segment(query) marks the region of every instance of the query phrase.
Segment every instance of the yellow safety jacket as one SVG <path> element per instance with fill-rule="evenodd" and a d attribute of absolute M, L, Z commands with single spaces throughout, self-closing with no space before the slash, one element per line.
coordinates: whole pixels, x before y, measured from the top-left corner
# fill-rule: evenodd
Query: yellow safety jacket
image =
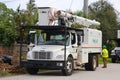
<path fill-rule="evenodd" d="M 102 52 L 102 57 L 104 58 L 108 58 L 108 50 L 107 49 L 103 49 Z"/>

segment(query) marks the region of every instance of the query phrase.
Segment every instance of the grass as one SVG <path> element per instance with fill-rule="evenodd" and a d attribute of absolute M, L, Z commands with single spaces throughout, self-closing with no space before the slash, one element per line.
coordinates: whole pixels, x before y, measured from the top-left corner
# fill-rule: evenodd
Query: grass
<path fill-rule="evenodd" d="M 6 76 L 10 74 L 9 73 L 4 71 L 5 72 L 0 72 L 0 77 Z"/>
<path fill-rule="evenodd" d="M 16 73 L 16 72 L 11 73 L 6 71 L 4 72 L 0 72 L 0 77 L 3 77 L 16 75 L 24 74 L 26 73 L 20 72 Z"/>
<path fill-rule="evenodd" d="M 103 64 L 103 62 L 102 57 L 99 57 L 99 62 L 98 60 L 99 64 Z M 108 63 L 111 63 L 111 58 L 108 58 L 107 62 L 108 60 Z"/>

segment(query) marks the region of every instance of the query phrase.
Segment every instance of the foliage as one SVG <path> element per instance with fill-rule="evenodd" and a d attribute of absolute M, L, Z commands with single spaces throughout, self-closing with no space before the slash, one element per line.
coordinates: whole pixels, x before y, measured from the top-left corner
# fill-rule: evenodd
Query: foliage
<path fill-rule="evenodd" d="M 114 9 L 111 4 L 106 1 L 100 0 L 96 2 L 91 4 L 88 9 L 89 9 L 89 14 L 92 19 L 95 19 L 101 23 L 100 27 L 100 31 L 101 29 L 103 33 L 103 43 L 106 43 L 107 40 L 111 38 L 115 38 L 116 36 L 115 37 L 116 33 L 115 35 L 115 30 L 117 26 L 117 20 L 116 22 L 117 18 L 116 14 L 114 10 Z"/>
<path fill-rule="evenodd" d="M 109 40 L 109 42 L 107 44 L 107 48 L 110 53 L 117 45 L 118 45 L 116 41 L 114 40 Z"/>
<path fill-rule="evenodd" d="M 13 42 L 14 44 L 14 42 L 17 38 L 18 34 L 17 36 L 16 32 L 11 29 L 8 29 L 7 27 L 7 29 L 0 27 L 0 42 L 4 44 L 6 46 L 10 46 Z"/>
<path fill-rule="evenodd" d="M 5 30 L 4 36 L 2 42 L 5 46 L 10 46 L 13 42 L 14 44 L 14 42 L 17 38 L 18 35 L 15 33 L 16 32 L 10 29 L 7 30 Z"/>
<path fill-rule="evenodd" d="M 0 76 L 5 76 L 9 74 L 8 72 L 0 72 Z"/>
<path fill-rule="evenodd" d="M 84 15 L 82 11 L 76 11 L 75 13 L 74 11 L 74 15 L 81 16 L 83 16 Z"/>
<path fill-rule="evenodd" d="M 27 5 L 27 9 L 25 10 L 20 10 L 20 6 L 18 6 L 18 7 L 14 14 L 14 20 L 15 20 L 17 25 L 15 26 L 17 26 L 17 30 L 19 30 L 21 25 L 27 26 L 31 25 L 29 26 L 35 25 L 36 25 L 36 24 L 38 20 L 38 12 L 36 11 L 38 11 L 36 7 L 35 6 L 34 2 L 36 1 L 33 0 L 29 0 L 29 3 Z M 23 35 L 23 38 L 25 38 L 28 32 L 28 30 L 26 30 Z M 22 42 L 27 42 L 25 40 Z M 20 39 L 20 38 L 21 37 L 17 38 Z M 19 35 L 20 35 L 20 34 L 19 33 Z"/>
<path fill-rule="evenodd" d="M 103 60 L 102 57 L 99 57 L 98 62 L 99 64 L 103 64 Z M 111 63 L 111 58 L 108 58 L 107 61 L 107 63 Z"/>
<path fill-rule="evenodd" d="M 20 34 L 19 31 L 21 23 L 23 25 L 28 25 L 26 26 L 31 25 L 35 25 L 37 23 L 38 19 L 37 9 L 35 7 L 35 3 L 34 5 L 35 0 L 30 0 L 28 4 L 27 5 L 27 10 L 20 10 L 20 6 L 19 5 L 16 11 L 15 11 L 6 7 L 6 5 L 0 2 L 0 43 L 4 44 L 5 46 L 9 46 L 15 42 L 18 38 Z M 26 32 L 25 33 L 26 35 Z"/>
<path fill-rule="evenodd" d="M 30 0 L 28 4 L 27 5 L 27 10 L 20 10 L 20 6 L 18 6 L 17 11 L 15 13 L 15 18 L 14 16 L 16 23 L 17 21 L 18 27 L 20 24 L 24 25 L 28 25 L 26 26 L 31 25 L 35 25 L 38 20 L 37 8 L 35 7 L 34 0 Z"/>
<path fill-rule="evenodd" d="M 2 43 L 6 46 L 10 46 L 13 42 L 14 44 L 15 39 L 16 41 L 17 35 L 15 29 L 15 24 L 13 23 L 15 23 L 13 18 L 14 14 L 13 16 L 14 12 L 12 9 L 8 9 L 5 4 L 1 3 L 0 4 L 0 43 Z"/>
<path fill-rule="evenodd" d="M 3 27 L 0 27 L 0 43 L 3 39 L 4 34 L 3 34 L 5 31 Z"/>
<path fill-rule="evenodd" d="M 71 27 L 74 28 L 81 28 L 86 27 L 77 23 L 74 24 L 72 24 Z"/>

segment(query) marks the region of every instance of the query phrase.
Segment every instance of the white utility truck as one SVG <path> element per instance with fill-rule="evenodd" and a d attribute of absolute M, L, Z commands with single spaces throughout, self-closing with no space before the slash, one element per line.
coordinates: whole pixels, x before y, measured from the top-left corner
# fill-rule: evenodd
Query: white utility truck
<path fill-rule="evenodd" d="M 76 16 L 69 13 L 63 12 L 65 11 L 58 10 L 48 7 L 42 7 L 38 8 L 39 20 L 40 21 L 36 24 L 39 26 L 22 26 L 22 29 L 24 29 L 28 28 L 33 31 L 29 31 L 28 37 L 27 40 L 29 44 L 29 49 L 27 53 L 26 61 L 21 59 L 23 58 L 22 57 L 23 53 L 20 53 L 20 65 L 26 68 L 27 72 L 31 74 L 35 74 L 37 73 L 39 69 L 54 69 L 61 70 L 64 75 L 70 75 L 73 73 L 74 69 L 79 69 L 77 68 L 85 67 L 86 70 L 94 71 L 98 65 L 98 57 L 100 53 L 101 55 L 102 43 L 102 32 L 96 29 L 91 29 L 94 27 L 100 25 L 100 23 L 94 20 L 90 20 L 85 18 Z M 72 28 L 71 25 L 76 23 L 85 26 L 87 26 L 83 28 Z M 21 46 L 20 50 L 22 50 L 22 40 L 21 42 Z M 88 28 L 91 27 L 93 27 L 92 28 Z M 22 33 L 21 36 L 22 38 Z"/>

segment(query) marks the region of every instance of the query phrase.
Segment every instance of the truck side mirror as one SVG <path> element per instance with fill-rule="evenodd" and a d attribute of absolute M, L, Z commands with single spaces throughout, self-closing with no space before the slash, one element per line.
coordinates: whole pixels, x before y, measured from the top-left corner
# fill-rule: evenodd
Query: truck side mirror
<path fill-rule="evenodd" d="M 77 45 L 80 46 L 81 44 L 81 40 L 80 35 L 77 35 L 78 40 Z"/>
<path fill-rule="evenodd" d="M 78 41 L 77 44 L 79 47 L 81 45 L 80 41 Z"/>
<path fill-rule="evenodd" d="M 30 44 L 30 34 L 28 34 L 27 37 L 27 44 Z"/>

